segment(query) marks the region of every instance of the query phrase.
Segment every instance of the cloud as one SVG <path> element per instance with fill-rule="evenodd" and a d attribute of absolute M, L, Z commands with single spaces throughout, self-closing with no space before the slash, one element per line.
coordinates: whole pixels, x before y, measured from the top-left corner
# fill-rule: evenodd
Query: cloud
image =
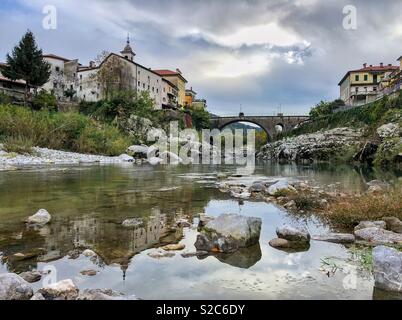
<path fill-rule="evenodd" d="M 337 83 L 348 69 L 359 67 L 365 62 L 376 64 L 380 62 L 393 63 L 402 53 L 402 28 L 399 0 L 390 0 L 385 3 L 372 0 L 330 0 L 326 1 L 310 0 L 230 0 L 196 0 L 192 1 L 178 0 L 123 0 L 51 1 L 58 8 L 58 30 L 49 31 L 41 28 L 42 7 L 47 4 L 49 0 L 15 1 L 5 0 L 0 5 L 0 56 L 4 57 L 12 48 L 27 28 L 32 28 L 43 51 L 79 59 L 85 64 L 102 50 L 119 51 L 124 44 L 126 33 L 130 32 L 137 55 L 137 61 L 152 68 L 180 68 L 200 96 L 207 98 L 212 113 L 225 114 L 237 113 L 241 103 L 245 113 L 263 114 L 276 112 L 280 104 L 284 113 L 306 113 L 313 104 L 324 99 L 336 99 L 339 93 Z M 349 4 L 356 5 L 358 17 L 358 29 L 353 31 L 342 29 L 343 7 Z"/>

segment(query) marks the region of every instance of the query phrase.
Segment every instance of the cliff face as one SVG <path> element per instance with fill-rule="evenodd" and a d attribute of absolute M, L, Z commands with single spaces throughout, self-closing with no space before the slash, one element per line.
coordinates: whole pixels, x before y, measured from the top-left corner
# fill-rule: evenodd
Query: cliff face
<path fill-rule="evenodd" d="M 368 137 L 364 135 L 364 129 L 357 129 L 345 127 L 305 134 L 270 143 L 264 146 L 257 155 L 258 159 L 286 162 L 308 163 L 320 161 L 334 162 L 353 161 L 383 165 L 388 165 L 402 162 L 402 130 L 398 123 L 388 123 L 378 128 L 375 134 Z"/>
<path fill-rule="evenodd" d="M 257 158 L 267 160 L 291 161 L 300 162 L 329 161 L 338 156 L 342 152 L 349 148 L 358 148 L 362 135 L 362 130 L 354 129 L 344 127 L 346 128 L 337 128 L 326 131 L 320 131 L 316 133 L 305 134 L 289 138 L 265 145 L 257 155 Z"/>

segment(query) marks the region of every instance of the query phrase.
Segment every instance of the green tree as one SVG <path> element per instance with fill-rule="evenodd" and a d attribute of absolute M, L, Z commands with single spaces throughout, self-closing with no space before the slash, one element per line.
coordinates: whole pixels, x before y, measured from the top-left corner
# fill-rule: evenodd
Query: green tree
<path fill-rule="evenodd" d="M 344 101 L 340 99 L 338 99 L 331 102 L 324 101 L 320 101 L 316 106 L 311 109 L 310 113 L 310 117 L 314 119 L 332 114 L 335 109 L 341 106 L 345 105 Z"/>
<path fill-rule="evenodd" d="M 7 65 L 2 72 L 4 76 L 14 81 L 20 79 L 25 80 L 26 84 L 25 91 L 25 104 L 27 95 L 30 88 L 36 88 L 41 86 L 49 80 L 50 74 L 50 65 L 43 59 L 42 50 L 38 48 L 34 36 L 32 32 L 28 30 L 19 43 L 13 50 L 12 54 L 7 54 Z"/>
<path fill-rule="evenodd" d="M 210 127 L 211 116 L 209 112 L 205 110 L 201 109 L 192 109 L 190 112 L 192 118 L 193 126 L 198 130 L 205 129 L 209 129 Z"/>

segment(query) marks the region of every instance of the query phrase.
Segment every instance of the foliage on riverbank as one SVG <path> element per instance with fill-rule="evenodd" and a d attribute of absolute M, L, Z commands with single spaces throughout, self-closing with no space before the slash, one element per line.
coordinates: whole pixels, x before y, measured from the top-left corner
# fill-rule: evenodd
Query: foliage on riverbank
<path fill-rule="evenodd" d="M 47 110 L 34 111 L 24 107 L 9 105 L 0 105 L 0 142 L 5 143 L 5 148 L 13 152 L 23 151 L 28 152 L 32 146 L 36 146 L 77 152 L 107 155 L 118 155 L 124 152 L 131 143 L 130 138 L 121 133 L 117 127 L 110 124 L 101 123 L 86 116 L 75 112 L 63 113 L 54 112 Z"/>
<path fill-rule="evenodd" d="M 366 127 L 366 136 L 368 136 L 374 132 L 377 127 L 388 122 L 396 120 L 402 121 L 402 94 L 398 98 L 390 99 L 386 97 L 369 105 L 348 110 L 334 113 L 322 117 L 318 117 L 312 121 L 307 123 L 292 131 L 287 135 L 291 136 L 295 136 L 303 134 L 316 132 L 320 130 L 327 130 L 339 127 Z"/>
<path fill-rule="evenodd" d="M 368 194 L 350 196 L 331 202 L 329 207 L 325 214 L 327 218 L 328 218 L 335 223 L 343 227 L 351 228 L 355 226 L 360 222 L 370 220 L 370 221 L 379 220 L 388 216 L 393 216 L 402 219 L 402 189 L 399 185 L 399 189 L 398 187 L 388 192 L 378 194 L 366 193 Z"/>

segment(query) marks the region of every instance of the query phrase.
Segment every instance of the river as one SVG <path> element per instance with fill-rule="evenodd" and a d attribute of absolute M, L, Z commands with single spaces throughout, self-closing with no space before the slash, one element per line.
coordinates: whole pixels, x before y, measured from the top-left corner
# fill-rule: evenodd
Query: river
<path fill-rule="evenodd" d="M 290 253 L 273 249 L 267 244 L 275 235 L 275 228 L 285 223 L 307 226 L 312 234 L 327 231 L 331 228 L 314 215 L 296 216 L 273 204 L 256 201 L 237 201 L 216 189 L 217 173 L 234 174 L 237 168 L 231 166 L 137 166 L 127 165 L 41 167 L 27 168 L 17 171 L 0 173 L 0 272 L 20 272 L 51 267 L 57 280 L 72 279 L 80 289 L 93 288 L 108 288 L 144 299 L 380 299 L 388 296 L 374 288 L 372 275 L 353 258 L 353 251 L 343 245 L 312 241 L 308 251 Z M 199 213 L 215 216 L 225 213 L 235 213 L 262 218 L 262 229 L 259 245 L 228 255 L 215 255 L 202 258 L 184 258 L 177 252 L 175 256 L 158 259 L 150 257 L 148 253 L 165 244 L 181 242 L 186 245 L 185 251 L 195 251 L 194 244 L 198 232 L 196 226 Z M 397 178 L 395 174 L 360 170 L 346 166 L 332 167 L 328 165 L 305 166 L 261 164 L 256 167 L 253 179 L 264 177 L 285 177 L 313 181 L 322 185 L 347 191 L 363 190 L 367 181 L 378 178 L 388 180 Z M 27 229 L 23 221 L 42 207 L 52 214 L 52 222 L 40 230 Z M 127 229 L 120 226 L 123 220 L 134 217 L 143 218 L 147 225 L 136 229 Z M 195 224 L 190 228 L 171 230 L 172 224 L 183 216 Z M 76 249 L 90 248 L 97 253 L 98 259 L 71 253 Z M 17 259 L 15 253 L 39 252 L 30 259 Z M 79 273 L 88 268 L 98 273 L 91 277 Z M 40 288 L 40 282 L 33 287 Z"/>

